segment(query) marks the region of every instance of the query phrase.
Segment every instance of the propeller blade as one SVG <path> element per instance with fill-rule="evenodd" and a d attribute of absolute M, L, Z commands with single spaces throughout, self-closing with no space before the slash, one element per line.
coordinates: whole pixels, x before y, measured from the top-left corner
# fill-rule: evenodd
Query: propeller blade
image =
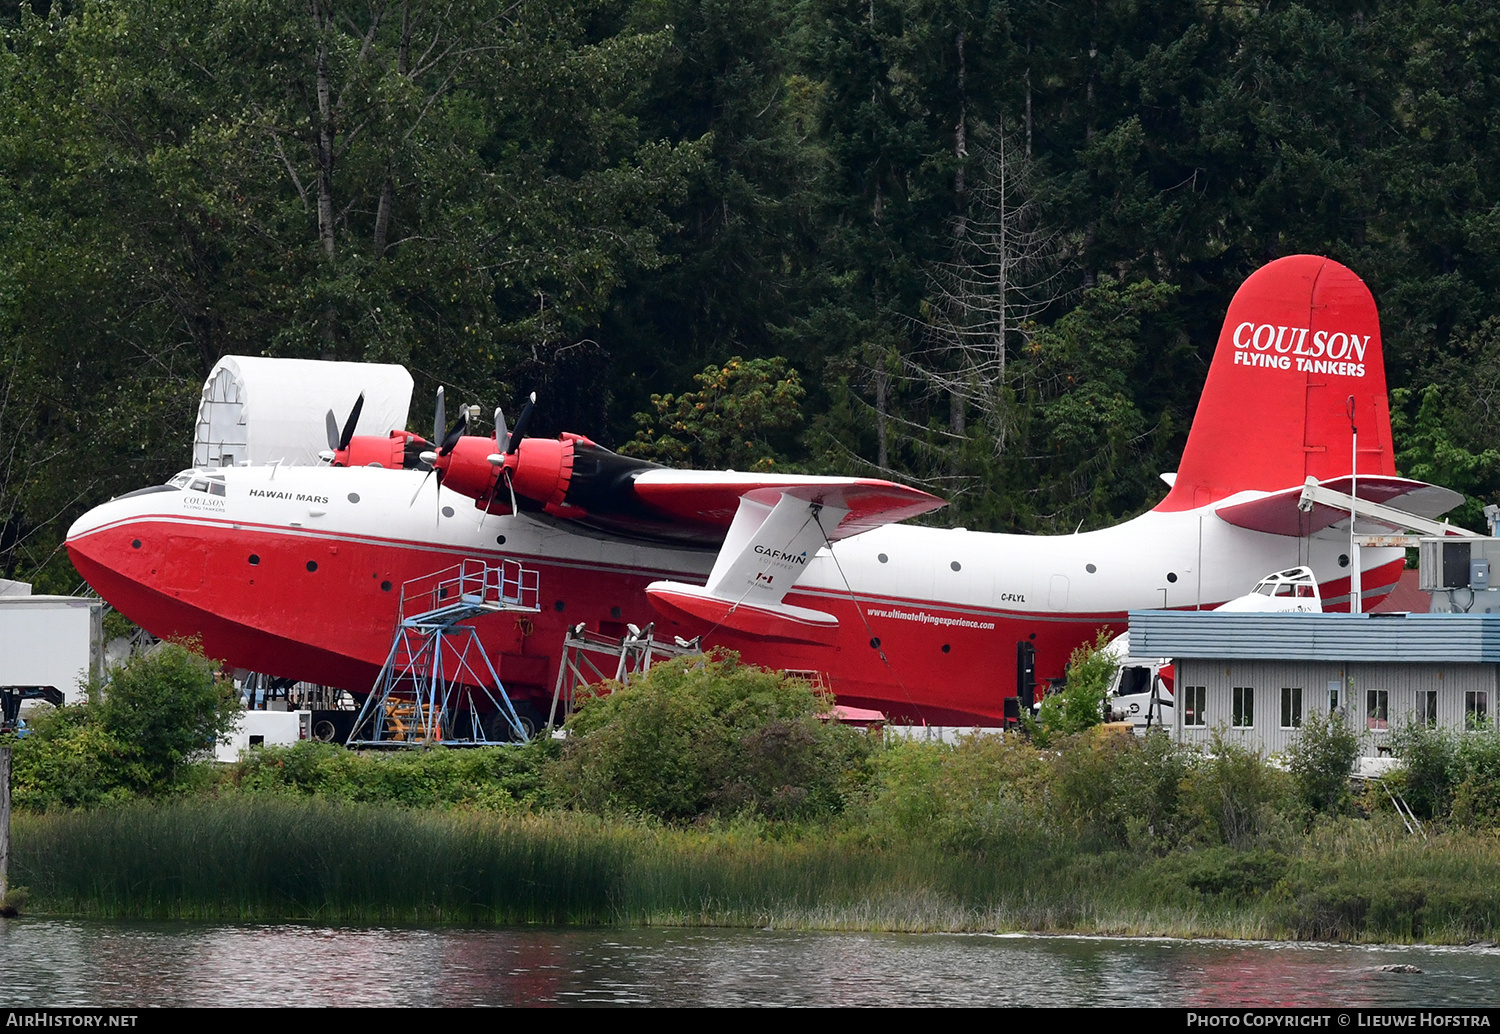
<path fill-rule="evenodd" d="M 336 418 L 334 412 L 330 409 L 326 414 L 326 424 L 327 438 L 329 449 L 336 451 L 341 448 L 340 443 L 339 431 Z"/>
<path fill-rule="evenodd" d="M 342 433 L 338 439 L 337 450 L 343 450 L 347 449 L 354 435 L 356 426 L 366 397 L 362 391 L 357 398 L 343 427 Z"/>
<path fill-rule="evenodd" d="M 443 386 L 439 386 L 437 390 L 437 397 L 435 413 L 434 430 L 431 442 L 440 443 L 443 439 L 446 426 L 445 393 Z"/>
<path fill-rule="evenodd" d="M 425 486 L 428 477 L 432 475 L 434 468 L 429 467 L 418 487 L 414 493 L 409 503 L 409 509 L 415 502 L 416 498 L 420 495 L 422 490 Z"/>
<path fill-rule="evenodd" d="M 453 426 L 443 437 L 439 451 L 439 455 L 447 455 L 456 444 L 459 439 L 466 433 L 469 419 L 469 410 L 467 406 L 461 408 L 460 416 Z"/>
<path fill-rule="evenodd" d="M 535 392 L 532 392 L 527 403 L 519 416 L 514 430 L 511 434 L 506 450 L 507 454 L 515 453 L 524 437 L 533 416 L 537 397 Z"/>
<path fill-rule="evenodd" d="M 497 453 L 502 447 L 502 441 L 508 441 L 508 431 L 503 411 L 499 406 L 495 410 L 494 422 L 496 447 Z"/>

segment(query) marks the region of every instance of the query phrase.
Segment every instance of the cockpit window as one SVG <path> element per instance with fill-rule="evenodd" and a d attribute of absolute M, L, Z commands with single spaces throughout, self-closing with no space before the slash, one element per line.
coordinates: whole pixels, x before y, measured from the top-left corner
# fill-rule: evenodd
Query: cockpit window
<path fill-rule="evenodd" d="M 197 492 L 204 492 L 218 496 L 225 496 L 226 490 L 223 474 L 201 472 L 196 470 L 188 470 L 175 475 L 166 483 L 166 487 Z"/>

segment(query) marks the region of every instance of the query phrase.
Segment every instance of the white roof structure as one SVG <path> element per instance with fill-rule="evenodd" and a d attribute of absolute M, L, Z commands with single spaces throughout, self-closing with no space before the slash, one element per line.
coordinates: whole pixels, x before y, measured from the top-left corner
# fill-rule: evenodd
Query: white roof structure
<path fill-rule="evenodd" d="M 355 432 L 360 435 L 387 436 L 392 429 L 405 429 L 414 382 L 406 369 L 398 365 L 272 358 L 252 356 L 225 356 L 216 363 L 205 383 L 196 420 L 192 465 L 197 468 L 270 464 L 314 465 L 320 462 L 318 453 L 328 448 L 325 415 L 331 409 L 341 428 L 361 392 L 366 397 Z"/>

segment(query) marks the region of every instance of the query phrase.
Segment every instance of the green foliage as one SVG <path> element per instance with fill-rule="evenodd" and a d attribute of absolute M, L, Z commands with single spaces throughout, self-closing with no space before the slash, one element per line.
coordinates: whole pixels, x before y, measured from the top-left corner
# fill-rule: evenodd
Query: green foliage
<path fill-rule="evenodd" d="M 74 705 L 38 715 L 30 722 L 31 733 L 14 744 L 12 782 L 13 801 L 18 809 L 37 811 L 104 806 L 123 803 L 137 796 L 127 773 L 127 747 L 103 728 L 92 705 Z"/>
<path fill-rule="evenodd" d="M 130 784 L 145 793 L 159 792 L 172 784 L 185 764 L 204 757 L 216 739 L 232 729 L 241 713 L 238 698 L 230 679 L 216 675 L 215 664 L 179 643 L 165 643 L 113 670 L 99 702 L 93 704 L 100 727 L 118 743 L 125 745 Z"/>
<path fill-rule="evenodd" d="M 1268 765 L 1262 756 L 1228 737 L 1222 729 L 1215 729 L 1207 753 L 1195 760 L 1181 789 L 1184 809 L 1190 813 L 1201 837 L 1209 842 L 1247 849 L 1256 846 L 1276 829 L 1278 811 L 1285 809 L 1290 797 L 1287 776 Z"/>
<path fill-rule="evenodd" d="M 1463 828 L 1492 830 L 1500 827 L 1500 733 L 1492 725 L 1465 731 L 1441 729 L 1413 723 L 1396 730 L 1392 738 L 1393 751 L 1403 763 L 1404 796 L 1420 817 L 1445 819 Z"/>
<path fill-rule="evenodd" d="M 681 467 L 767 471 L 776 465 L 778 456 L 770 441 L 801 423 L 800 404 L 805 395 L 798 373 L 782 358 L 745 360 L 737 355 L 720 367 L 711 365 L 694 377 L 700 389 L 677 396 L 653 394 L 650 399 L 656 412 L 637 414 L 636 421 L 640 428 L 634 440 L 622 447 L 621 453 Z"/>
<path fill-rule="evenodd" d="M 474 807 L 502 811 L 527 810 L 543 802 L 542 768 L 558 751 L 551 738 L 538 738 L 522 746 L 382 752 L 354 752 L 334 744 L 306 740 L 288 747 L 265 747 L 247 752 L 232 776 L 242 793 L 304 796 L 345 803 L 395 804 L 410 807 Z"/>
<path fill-rule="evenodd" d="M 16 742 L 15 757 L 17 806 L 38 810 L 61 807 L 88 807 L 118 803 L 139 794 L 160 794 L 196 780 L 195 762 L 204 759 L 216 738 L 233 727 L 240 710 L 231 682 L 216 675 L 214 665 L 181 644 L 165 643 L 113 670 L 105 685 L 91 687 L 91 701 L 38 717 L 31 734 Z"/>
<path fill-rule="evenodd" d="M 1391 392 L 1392 434 L 1401 447 L 1396 455 L 1398 467 L 1407 477 L 1441 485 L 1463 493 L 1466 497 L 1463 504 L 1449 514 L 1449 519 L 1474 530 L 1488 530 L 1481 511 L 1486 502 L 1500 498 L 1500 451 L 1487 444 L 1470 448 L 1463 443 L 1472 440 L 1476 409 L 1458 404 L 1446 396 L 1452 393 L 1435 384 L 1422 389 L 1416 415 L 1409 414 L 1414 392 L 1399 388 Z M 1466 429 L 1460 438 L 1459 427 Z"/>
<path fill-rule="evenodd" d="M 1015 736 L 972 735 L 953 747 L 917 742 L 897 742 L 874 754 L 872 776 L 855 817 L 867 835 L 883 843 L 911 840 L 928 841 L 948 850 L 970 850 L 986 853 L 1011 851 L 1048 835 L 1047 811 L 1048 765 L 1042 754 Z"/>
<path fill-rule="evenodd" d="M 556 793 L 580 808 L 599 811 L 622 811 L 676 821 L 709 814 L 729 817 L 744 812 L 776 819 L 829 816 L 842 810 L 849 783 L 859 778 L 866 749 L 860 733 L 817 717 L 831 705 L 803 681 L 740 663 L 736 654 L 726 653 L 702 659 L 684 658 L 653 667 L 646 676 L 585 702 L 569 717 L 562 759 L 549 769 L 548 778 Z"/>
<path fill-rule="evenodd" d="M 1117 659 L 1107 649 L 1112 636 L 1108 629 L 1100 629 L 1093 644 L 1085 643 L 1075 648 L 1068 663 L 1066 683 L 1062 691 L 1044 697 L 1038 711 L 1037 720 L 1047 741 L 1056 736 L 1071 736 L 1102 723 L 1104 716 L 1103 703 L 1119 667 Z"/>
<path fill-rule="evenodd" d="M 1285 752 L 1287 765 L 1298 800 L 1311 812 L 1338 813 L 1346 811 L 1350 803 L 1349 778 L 1360 750 L 1358 735 L 1348 725 L 1341 714 L 1316 712 L 1306 716 L 1302 730 Z"/>

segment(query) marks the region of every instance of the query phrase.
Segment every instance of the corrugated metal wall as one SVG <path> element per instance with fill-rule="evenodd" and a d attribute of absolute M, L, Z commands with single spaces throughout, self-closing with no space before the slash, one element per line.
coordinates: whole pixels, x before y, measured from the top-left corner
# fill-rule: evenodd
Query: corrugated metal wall
<path fill-rule="evenodd" d="M 1329 712 L 1329 688 L 1338 688 L 1345 719 L 1361 733 L 1362 754 L 1376 757 L 1388 743 L 1392 730 L 1416 720 L 1419 692 L 1437 692 L 1437 724 L 1450 728 L 1466 727 L 1466 693 L 1486 692 L 1489 717 L 1494 718 L 1498 665 L 1466 663 L 1394 663 L 1244 660 L 1237 658 L 1188 658 L 1176 661 L 1176 700 L 1183 701 L 1188 686 L 1206 687 L 1205 725 L 1185 726 L 1185 706 L 1173 707 L 1178 740 L 1199 745 L 1208 745 L 1217 729 L 1230 741 L 1268 753 L 1284 752 L 1301 730 L 1282 726 L 1282 689 L 1300 688 L 1303 720 L 1312 714 Z M 1249 687 L 1254 691 L 1253 725 L 1244 729 L 1232 726 L 1235 687 Z M 1371 691 L 1386 693 L 1386 728 L 1377 728 L 1367 712 Z"/>
<path fill-rule="evenodd" d="M 1500 615 L 1452 614 L 1416 614 L 1403 617 L 1335 614 L 1269 614 L 1178 611 L 1133 611 L 1129 614 L 1131 651 L 1136 656 L 1187 658 L 1289 659 L 1326 662 L 1369 661 L 1500 663 Z"/>

